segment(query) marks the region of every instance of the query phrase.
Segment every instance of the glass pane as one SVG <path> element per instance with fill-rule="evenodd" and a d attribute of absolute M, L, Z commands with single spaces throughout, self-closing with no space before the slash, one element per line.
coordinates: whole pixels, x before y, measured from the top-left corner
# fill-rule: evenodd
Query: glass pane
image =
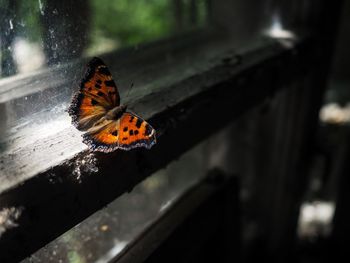
<path fill-rule="evenodd" d="M 113 1 L 105 0 L 78 0 L 74 1 L 66 0 L 55 1 L 35 0 L 22 1 L 0 0 L 0 43 L 1 49 L 0 56 L 1 60 L 0 73 L 1 77 L 22 73 L 27 73 L 47 65 L 59 64 L 83 56 L 92 56 L 121 48 L 172 36 L 179 33 L 199 28 L 205 25 L 207 13 L 205 0 L 117 0 Z"/>

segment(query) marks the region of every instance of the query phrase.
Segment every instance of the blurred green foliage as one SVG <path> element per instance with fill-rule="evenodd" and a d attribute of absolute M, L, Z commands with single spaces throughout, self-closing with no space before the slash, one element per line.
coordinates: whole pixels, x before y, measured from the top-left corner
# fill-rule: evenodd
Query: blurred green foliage
<path fill-rule="evenodd" d="M 177 22 L 186 26 L 186 30 L 196 27 L 205 23 L 206 17 L 206 11 L 205 0 L 184 0 L 180 1 L 182 6 L 181 11 L 182 13 L 181 18 L 187 21 L 177 21 L 174 9 L 174 4 L 177 0 L 117 0 L 113 1 L 107 0 L 90 0 L 92 13 L 91 36 L 92 42 L 96 42 L 101 37 L 113 39 L 117 40 L 120 46 L 132 45 L 137 43 L 146 42 L 168 36 L 172 35 L 178 31 Z M 195 10 L 197 18 L 196 25 L 190 24 L 190 1 L 197 3 Z"/>
<path fill-rule="evenodd" d="M 160 37 L 171 33 L 171 14 L 170 1 L 158 0 L 122 0 L 117 1 L 103 0 L 90 0 L 92 13 L 91 38 L 103 36 L 109 38 L 116 39 L 123 46 L 142 42 Z"/>

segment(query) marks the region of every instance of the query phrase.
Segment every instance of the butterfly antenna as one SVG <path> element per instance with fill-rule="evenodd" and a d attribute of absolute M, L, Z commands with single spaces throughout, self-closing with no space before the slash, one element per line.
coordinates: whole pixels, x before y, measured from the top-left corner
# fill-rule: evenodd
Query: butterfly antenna
<path fill-rule="evenodd" d="M 134 85 L 133 81 L 131 84 L 128 92 L 126 97 L 127 99 Z"/>

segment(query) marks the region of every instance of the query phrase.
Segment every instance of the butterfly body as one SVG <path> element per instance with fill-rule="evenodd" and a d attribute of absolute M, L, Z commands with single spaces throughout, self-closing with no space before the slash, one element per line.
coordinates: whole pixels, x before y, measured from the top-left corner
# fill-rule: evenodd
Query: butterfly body
<path fill-rule="evenodd" d="M 87 70 L 81 82 L 79 91 L 74 96 L 68 112 L 72 118 L 72 122 L 79 130 L 87 132 L 83 135 L 83 142 L 87 144 L 90 149 L 103 152 L 110 152 L 117 149 L 128 150 L 139 147 L 151 148 L 156 142 L 156 132 L 147 122 L 135 114 L 127 111 L 127 105 L 120 105 L 120 98 L 117 88 L 107 67 L 100 58 L 93 58 L 87 66 Z"/>
<path fill-rule="evenodd" d="M 106 119 L 112 120 L 116 120 L 120 119 L 121 116 L 126 112 L 127 106 L 125 105 L 121 105 L 116 107 L 108 111 L 106 115 L 105 114 Z"/>

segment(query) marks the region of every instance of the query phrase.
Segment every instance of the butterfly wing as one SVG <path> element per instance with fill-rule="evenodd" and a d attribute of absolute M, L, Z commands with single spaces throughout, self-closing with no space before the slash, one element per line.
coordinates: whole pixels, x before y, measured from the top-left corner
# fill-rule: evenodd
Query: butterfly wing
<path fill-rule="evenodd" d="M 139 147 L 144 147 L 150 149 L 156 142 L 156 133 L 154 128 L 141 118 L 134 114 L 129 112 L 125 112 L 120 119 L 120 124 L 118 141 L 119 145 L 118 148 L 125 150 L 128 150 Z"/>
<path fill-rule="evenodd" d="M 111 152 L 117 149 L 119 146 L 118 140 L 119 136 L 120 119 L 116 120 L 110 120 L 102 119 L 98 123 L 89 129 L 86 133 L 82 135 L 83 137 L 83 142 L 88 145 L 91 150 L 105 152 Z"/>
<path fill-rule="evenodd" d="M 83 135 L 83 142 L 87 144 L 91 150 L 106 152 L 111 152 L 117 149 L 128 150 L 139 147 L 143 147 L 150 149 L 156 142 L 156 134 L 154 129 L 144 120 L 132 113 L 124 113 L 120 119 L 116 120 L 108 120 L 103 118 Z"/>
<path fill-rule="evenodd" d="M 151 148 L 156 142 L 155 130 L 144 120 L 132 113 L 124 113 L 118 120 L 111 120 L 106 118 L 106 113 L 110 110 L 120 105 L 120 98 L 117 88 L 107 67 L 100 58 L 94 58 L 88 63 L 86 72 L 81 82 L 79 91 L 74 96 L 68 112 L 72 118 L 72 123 L 80 130 L 88 130 L 83 136 L 83 141 L 93 150 L 104 152 L 111 152 L 118 148 L 125 150 L 129 150 L 138 147 Z"/>
<path fill-rule="evenodd" d="M 81 82 L 79 91 L 74 96 L 71 104 L 68 110 L 69 115 L 72 117 L 72 123 L 80 130 L 87 130 L 109 110 L 120 105 L 120 97 L 116 86 L 110 72 L 101 59 L 95 57 L 88 63 L 86 72 Z"/>

